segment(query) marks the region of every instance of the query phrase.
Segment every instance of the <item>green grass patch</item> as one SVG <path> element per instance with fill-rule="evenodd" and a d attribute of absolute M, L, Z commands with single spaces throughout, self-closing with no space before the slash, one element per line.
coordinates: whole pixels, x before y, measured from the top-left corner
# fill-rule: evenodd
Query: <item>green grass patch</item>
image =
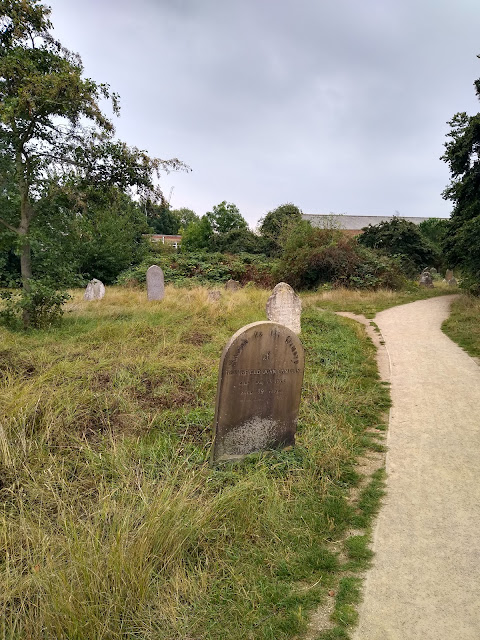
<path fill-rule="evenodd" d="M 472 296 L 463 295 L 458 299 L 453 302 L 449 318 L 443 323 L 442 328 L 445 333 L 453 340 L 468 352 L 471 356 L 480 357 L 480 299 Z"/>
<path fill-rule="evenodd" d="M 206 289 L 167 289 L 165 301 L 148 303 L 143 292 L 110 287 L 103 301 L 84 303 L 81 292 L 74 292 L 61 328 L 17 334 L 0 328 L 0 537 L 0 637 L 32 639 L 84 638 L 173 640 L 177 638 L 282 640 L 305 632 L 311 610 L 324 600 L 342 572 L 338 556 L 329 544 L 350 529 L 359 513 L 347 501 L 348 490 L 359 482 L 353 467 L 358 455 L 372 447 L 372 439 L 364 436 L 367 428 L 379 423 L 389 402 L 388 389 L 379 383 L 372 342 L 335 316 L 311 307 L 303 313 L 301 338 L 306 350 L 306 370 L 295 449 L 252 455 L 242 461 L 213 468 L 208 467 L 219 358 L 225 343 L 239 327 L 265 317 L 265 305 L 269 292 L 251 287 L 235 293 L 223 293 L 221 303 L 208 302 Z M 346 593 L 339 604 L 338 620 L 352 619 L 353 596 Z"/>

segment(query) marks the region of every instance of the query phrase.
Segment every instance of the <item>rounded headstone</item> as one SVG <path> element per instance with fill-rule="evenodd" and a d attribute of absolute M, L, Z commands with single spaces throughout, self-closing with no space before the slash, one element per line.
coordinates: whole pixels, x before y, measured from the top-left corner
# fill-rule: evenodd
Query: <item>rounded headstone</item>
<path fill-rule="evenodd" d="M 162 300 L 164 297 L 164 277 L 163 270 L 156 265 L 153 265 L 148 268 L 146 275 L 147 289 L 147 300 Z"/>
<path fill-rule="evenodd" d="M 304 369 L 304 351 L 298 336 L 286 326 L 271 322 L 257 322 L 245 326 L 233 335 L 223 351 L 220 362 L 214 426 L 214 444 L 212 454 L 212 462 L 238 458 L 253 452 L 294 445 Z"/>
<path fill-rule="evenodd" d="M 280 282 L 274 288 L 272 294 L 269 298 L 266 305 L 266 311 L 268 320 L 279 323 L 288 327 L 298 335 L 301 331 L 301 314 L 302 304 L 300 299 L 295 293 L 292 287 L 288 284 L 284 282 Z"/>
<path fill-rule="evenodd" d="M 455 287 L 458 286 L 458 282 L 454 276 L 452 276 L 448 281 L 448 285 L 451 286 Z"/>
<path fill-rule="evenodd" d="M 221 291 L 219 290 L 210 290 L 207 295 L 207 299 L 210 301 L 219 301 L 221 297 Z"/>
<path fill-rule="evenodd" d="M 100 300 L 104 297 L 105 293 L 105 286 L 100 280 L 96 279 L 92 279 L 87 285 L 84 295 L 84 300 L 90 301 L 95 300 Z"/>
<path fill-rule="evenodd" d="M 240 289 L 240 282 L 232 279 L 229 279 L 225 284 L 225 288 L 226 290 L 235 291 L 239 289 Z"/>

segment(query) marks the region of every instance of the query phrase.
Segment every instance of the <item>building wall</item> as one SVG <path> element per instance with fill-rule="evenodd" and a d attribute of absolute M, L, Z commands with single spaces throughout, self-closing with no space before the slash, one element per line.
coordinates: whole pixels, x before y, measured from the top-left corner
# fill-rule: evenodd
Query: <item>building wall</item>
<path fill-rule="evenodd" d="M 396 217 L 412 222 L 417 225 L 430 218 L 421 217 L 385 216 L 356 216 L 344 214 L 303 214 L 302 218 L 309 221 L 314 227 L 327 228 L 333 226 L 346 231 L 348 234 L 353 236 L 362 233 L 362 229 L 369 225 L 373 226 L 385 221 L 391 222 Z"/>

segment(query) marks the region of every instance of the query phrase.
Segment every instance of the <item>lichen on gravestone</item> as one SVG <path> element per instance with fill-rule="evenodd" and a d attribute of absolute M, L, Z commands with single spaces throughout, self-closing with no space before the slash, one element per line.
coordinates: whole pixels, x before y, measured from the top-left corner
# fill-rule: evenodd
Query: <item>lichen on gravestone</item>
<path fill-rule="evenodd" d="M 301 331 L 301 314 L 302 304 L 300 299 L 289 284 L 280 281 L 274 288 L 272 294 L 269 298 L 266 305 L 266 311 L 268 320 L 282 324 L 288 327 L 298 335 Z"/>
<path fill-rule="evenodd" d="M 304 350 L 298 336 L 286 326 L 271 322 L 257 322 L 245 326 L 233 335 L 224 350 L 220 361 L 214 425 L 214 440 L 211 463 L 242 457 L 251 453 L 294 445 L 304 369 Z"/>

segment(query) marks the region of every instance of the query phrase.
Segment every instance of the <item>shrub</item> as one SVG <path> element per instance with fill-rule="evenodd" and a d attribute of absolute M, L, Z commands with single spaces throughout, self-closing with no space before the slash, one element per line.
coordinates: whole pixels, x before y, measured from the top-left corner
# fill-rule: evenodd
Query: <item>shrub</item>
<path fill-rule="evenodd" d="M 3 308 L 0 312 L 0 321 L 8 327 L 14 329 L 26 326 L 39 329 L 48 327 L 59 322 L 63 314 L 62 306 L 71 297 L 66 291 L 58 291 L 44 282 L 36 280 L 30 280 L 28 290 L 22 289 L 13 293 L 9 291 L 2 292 L 0 296 L 4 302 Z"/>
<path fill-rule="evenodd" d="M 390 287 L 397 288 L 404 284 L 397 261 L 359 246 L 355 238 L 347 236 L 340 230 L 333 228 L 314 228 L 307 222 L 301 221 L 291 232 L 285 242 L 283 252 L 275 272 L 279 279 L 283 279 L 297 289 L 314 288 L 327 283 L 337 286 L 364 288 Z"/>

